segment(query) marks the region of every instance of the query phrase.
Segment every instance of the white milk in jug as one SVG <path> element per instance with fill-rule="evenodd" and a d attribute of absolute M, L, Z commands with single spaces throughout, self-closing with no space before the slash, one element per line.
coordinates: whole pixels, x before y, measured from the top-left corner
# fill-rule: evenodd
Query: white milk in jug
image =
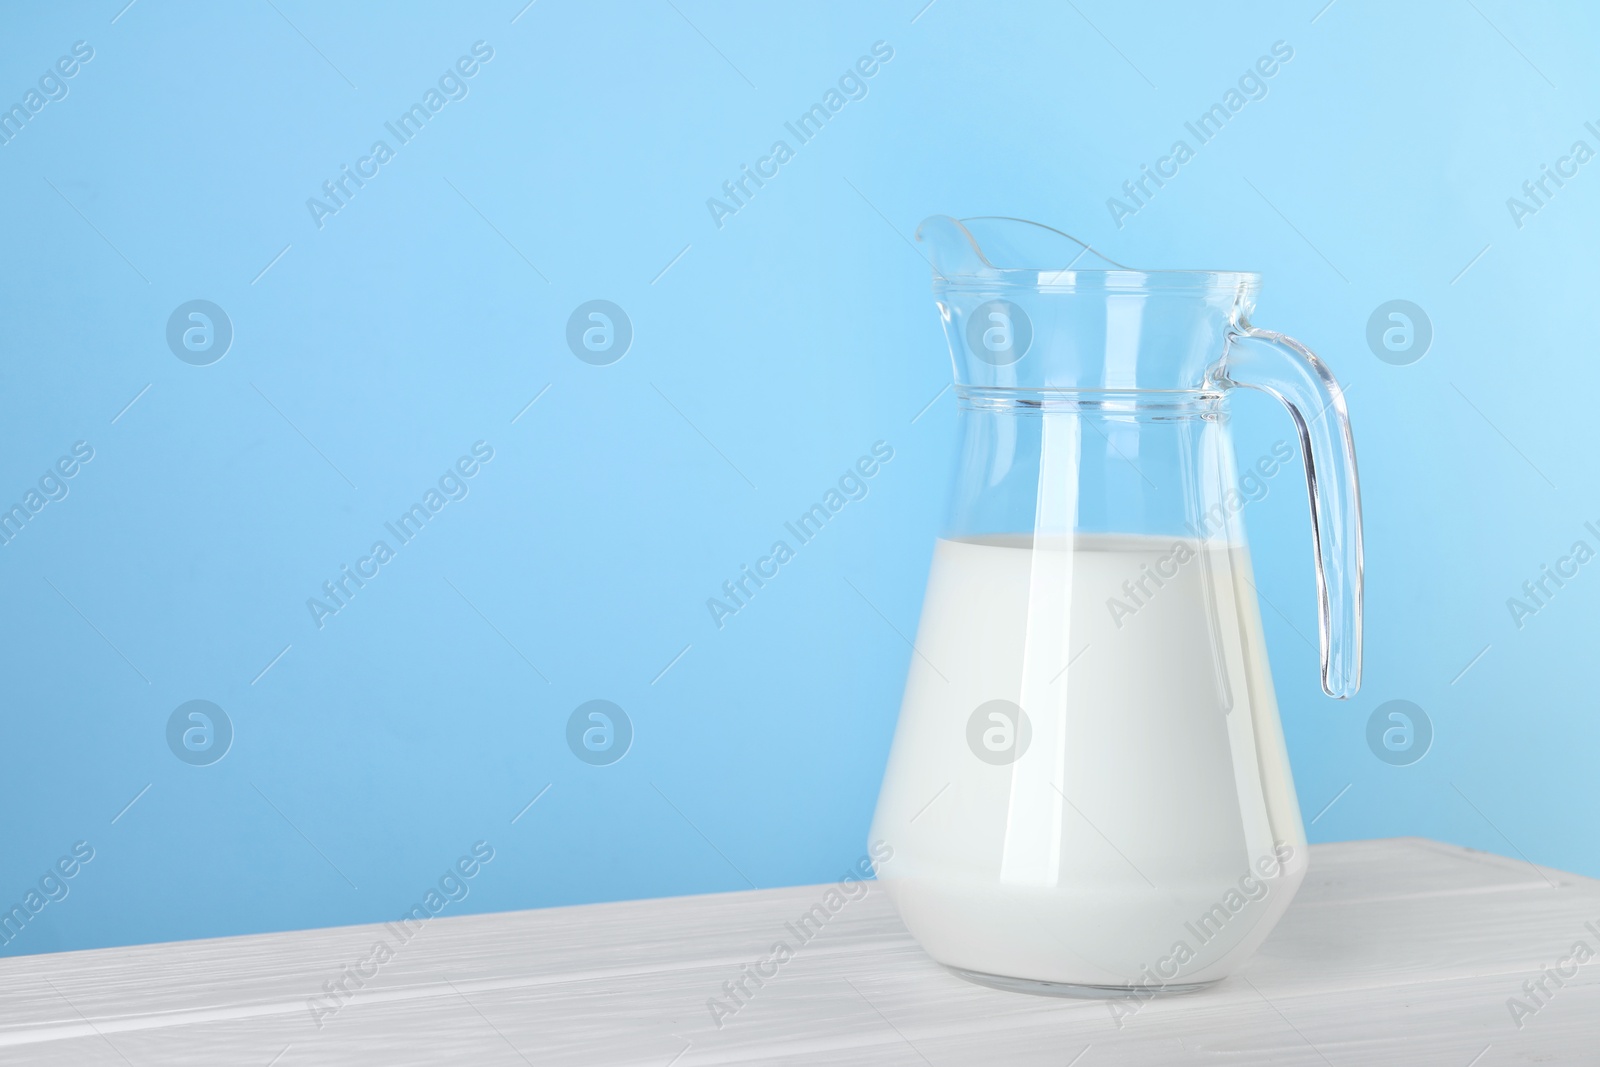
<path fill-rule="evenodd" d="M 878 871 L 908 927 L 938 961 L 966 972 L 1092 987 L 1144 985 L 1179 989 L 1212 980 L 1253 949 L 1287 906 L 1305 871 L 1306 847 L 1281 733 L 1247 553 L 1241 545 L 1184 536 L 1077 534 L 1052 538 L 1004 535 L 937 542 L 903 706 L 871 835 L 894 850 Z"/>

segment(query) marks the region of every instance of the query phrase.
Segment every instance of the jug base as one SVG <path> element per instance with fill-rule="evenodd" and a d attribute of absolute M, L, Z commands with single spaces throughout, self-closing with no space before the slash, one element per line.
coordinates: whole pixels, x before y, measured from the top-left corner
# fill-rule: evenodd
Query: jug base
<path fill-rule="evenodd" d="M 954 967 L 946 967 L 951 973 L 976 984 L 1009 992 L 1018 992 L 1036 995 L 1083 999 L 1147 998 L 1153 995 L 1176 995 L 1196 992 L 1214 986 L 1220 979 L 1190 983 L 1172 983 L 1156 987 L 1137 985 L 1119 986 L 1064 983 L 996 975 Z"/>

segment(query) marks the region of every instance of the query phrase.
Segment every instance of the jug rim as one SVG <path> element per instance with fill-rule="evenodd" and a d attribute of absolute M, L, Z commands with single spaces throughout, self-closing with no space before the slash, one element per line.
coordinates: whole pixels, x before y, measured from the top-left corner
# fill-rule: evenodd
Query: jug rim
<path fill-rule="evenodd" d="M 1175 270 L 996 268 L 990 268 L 981 272 L 965 273 L 934 273 L 935 288 L 973 291 L 1000 288 L 1023 288 L 1044 292 L 1103 291 L 1143 292 L 1164 291 L 1230 291 L 1253 295 L 1260 290 L 1262 277 L 1259 273 L 1233 270 Z"/>

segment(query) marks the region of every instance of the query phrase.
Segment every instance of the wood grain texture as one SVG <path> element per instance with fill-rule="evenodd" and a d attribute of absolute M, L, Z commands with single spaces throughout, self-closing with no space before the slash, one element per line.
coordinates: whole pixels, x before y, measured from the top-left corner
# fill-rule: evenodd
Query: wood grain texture
<path fill-rule="evenodd" d="M 879 887 L 846 904 L 719 1027 L 707 1006 L 778 940 L 796 941 L 785 927 L 821 900 L 828 887 L 818 886 L 428 920 L 404 943 L 392 926 L 361 926 L 0 960 L 0 1063 L 74 1065 L 260 1065 L 566 1064 L 692 1067 L 714 1064 L 1009 1064 L 1093 1067 L 1127 1064 L 1359 1065 L 1600 1063 L 1600 955 L 1534 1002 L 1522 987 L 1583 942 L 1600 954 L 1600 882 L 1433 842 L 1407 839 L 1313 846 L 1309 878 L 1281 925 L 1240 973 L 1206 992 L 1153 1000 L 1117 1023 L 1107 1003 L 1000 993 L 959 980 L 929 960 L 905 931 Z M 383 942 L 392 954 L 337 1003 L 324 990 Z M 1538 1008 L 1518 1026 L 1506 1002 L 1514 996 Z"/>

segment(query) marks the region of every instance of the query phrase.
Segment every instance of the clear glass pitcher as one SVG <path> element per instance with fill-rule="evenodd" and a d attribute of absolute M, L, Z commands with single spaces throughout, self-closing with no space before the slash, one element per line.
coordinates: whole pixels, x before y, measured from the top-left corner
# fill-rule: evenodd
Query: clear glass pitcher
<path fill-rule="evenodd" d="M 934 266 L 934 293 L 954 363 L 961 443 L 950 510 L 937 542 L 902 707 L 871 833 L 889 855 L 877 870 L 908 928 L 936 960 L 978 982 L 1031 991 L 1089 995 L 1195 989 L 1223 977 L 1258 946 L 1283 913 L 1306 873 L 1307 848 L 1278 715 L 1240 510 L 1295 453 L 1288 445 L 1240 470 L 1230 442 L 1227 394 L 1241 385 L 1276 395 L 1291 412 L 1310 493 L 1325 693 L 1347 699 L 1360 685 L 1362 573 L 1360 505 L 1351 432 L 1339 385 L 1303 344 L 1249 324 L 1260 276 L 1237 272 L 1078 269 L 1093 252 L 1050 228 L 1017 220 L 929 218 L 916 235 Z"/>

